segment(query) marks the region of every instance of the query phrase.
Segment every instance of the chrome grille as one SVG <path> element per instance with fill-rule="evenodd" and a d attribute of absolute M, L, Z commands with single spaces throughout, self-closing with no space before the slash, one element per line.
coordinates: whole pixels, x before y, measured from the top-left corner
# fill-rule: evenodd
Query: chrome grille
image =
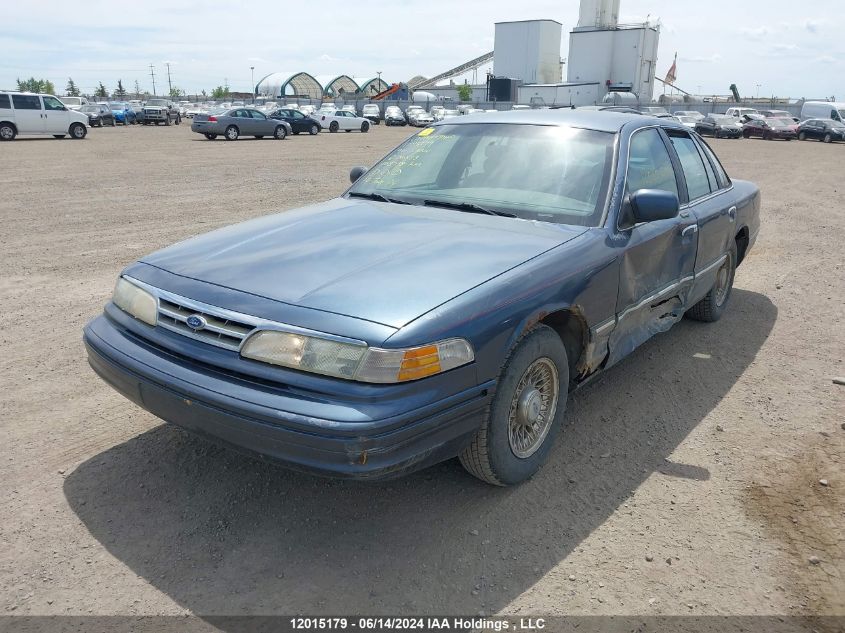
<path fill-rule="evenodd" d="M 173 300 L 159 297 L 158 320 L 158 325 L 165 328 L 202 341 L 237 351 L 240 347 L 241 343 L 252 330 L 253 326 L 215 313 L 206 309 L 199 309 L 195 306 L 183 305 Z M 187 319 L 193 315 L 200 316 L 205 322 L 201 329 L 194 329 L 187 324 Z"/>

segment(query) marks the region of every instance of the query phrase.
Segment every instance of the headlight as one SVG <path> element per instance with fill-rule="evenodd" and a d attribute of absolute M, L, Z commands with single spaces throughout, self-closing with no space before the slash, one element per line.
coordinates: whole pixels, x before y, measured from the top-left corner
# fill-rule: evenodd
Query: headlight
<path fill-rule="evenodd" d="M 118 307 L 134 317 L 150 325 L 155 326 L 157 322 L 157 300 L 152 294 L 142 289 L 122 277 L 119 278 L 114 291 L 112 299 L 113 303 Z"/>
<path fill-rule="evenodd" d="M 262 330 L 250 336 L 241 349 L 241 355 L 246 358 L 318 374 L 370 383 L 396 383 L 419 379 L 455 368 L 473 361 L 474 353 L 469 343 L 462 339 L 450 339 L 420 347 L 397 349 L 382 349 L 280 331 Z"/>

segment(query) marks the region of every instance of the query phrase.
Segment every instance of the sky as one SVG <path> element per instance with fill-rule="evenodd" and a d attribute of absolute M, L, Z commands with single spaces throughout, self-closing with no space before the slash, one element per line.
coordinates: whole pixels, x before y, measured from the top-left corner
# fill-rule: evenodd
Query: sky
<path fill-rule="evenodd" d="M 342 74 L 358 77 L 375 77 L 380 70 L 385 81 L 405 81 L 416 75 L 432 76 L 493 49 L 494 22 L 527 19 L 555 19 L 564 25 L 562 58 L 567 56 L 567 33 L 578 23 L 578 0 L 471 0 L 467 2 L 452 0 L 320 0 L 314 3 L 272 3 L 257 0 L 247 3 L 217 0 L 149 0 L 129 6 L 102 0 L 18 2 L 7 0 L 0 35 L 0 89 L 14 88 L 16 78 L 49 78 L 61 93 L 71 76 L 84 92 L 92 92 L 101 81 L 112 91 L 120 78 L 126 90 L 151 90 L 150 63 L 155 68 L 157 92 L 166 94 L 168 61 L 173 85 L 193 94 L 228 82 L 231 90 L 249 92 L 253 82 L 274 71 L 307 71 L 313 75 Z M 677 86 L 691 93 L 726 94 L 731 83 L 736 83 L 743 96 L 833 97 L 845 100 L 845 15 L 841 0 L 815 0 L 806 4 L 792 0 L 702 0 L 621 0 L 620 23 L 662 20 L 657 75 L 663 77 L 678 52 Z"/>

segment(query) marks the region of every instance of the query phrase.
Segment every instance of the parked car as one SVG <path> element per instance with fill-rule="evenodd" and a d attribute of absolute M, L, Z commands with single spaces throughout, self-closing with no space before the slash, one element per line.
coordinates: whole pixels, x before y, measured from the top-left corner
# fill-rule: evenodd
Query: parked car
<path fill-rule="evenodd" d="M 192 118 L 198 114 L 203 113 L 208 113 L 208 109 L 198 104 L 194 104 L 186 108 L 185 116 L 188 118 Z"/>
<path fill-rule="evenodd" d="M 293 134 L 297 135 L 304 132 L 314 135 L 318 134 L 321 130 L 320 123 L 315 119 L 302 113 L 301 111 L 285 107 L 275 110 L 267 115 L 271 118 L 287 122 L 289 125 Z"/>
<path fill-rule="evenodd" d="M 435 121 L 443 120 L 446 109 L 444 106 L 436 105 L 438 106 L 432 106 L 430 113 Z"/>
<path fill-rule="evenodd" d="M 170 100 L 154 98 L 146 101 L 143 108 L 143 125 L 153 124 L 157 125 L 162 123 L 169 127 L 173 122 L 178 126 L 181 122 L 181 116 L 179 110 Z"/>
<path fill-rule="evenodd" d="M 69 96 L 57 97 L 69 110 L 80 111 L 83 106 L 88 105 L 88 101 L 85 97 Z"/>
<path fill-rule="evenodd" d="M 89 364 L 109 385 L 163 420 L 304 470 L 366 480 L 393 477 L 457 456 L 472 475 L 494 485 L 518 484 L 532 476 L 545 461 L 562 425 L 569 392 L 617 363 L 657 333 L 667 331 L 683 317 L 715 322 L 730 308 L 735 271 L 754 244 L 760 228 L 760 194 L 754 183 L 730 179 L 711 149 L 695 133 L 671 121 L 618 113 L 561 110 L 532 110 L 457 117 L 412 136 L 373 167 L 352 169 L 353 185 L 340 198 L 221 229 L 149 254 L 123 270 L 105 310 L 83 329 Z M 689 337 L 713 334 L 688 328 Z M 686 353 L 667 345 L 665 354 Z"/>
<path fill-rule="evenodd" d="M 760 137 L 766 140 L 782 139 L 788 141 L 797 138 L 797 127 L 791 119 L 780 119 L 764 118 L 752 120 L 743 125 L 743 129 L 742 134 L 744 138 Z"/>
<path fill-rule="evenodd" d="M 370 121 L 376 125 L 380 125 L 381 114 L 380 110 L 379 105 L 375 104 L 365 104 L 362 108 L 362 116 Z"/>
<path fill-rule="evenodd" d="M 784 110 L 760 110 L 759 112 L 763 117 L 768 118 L 787 118 L 791 119 L 796 123 L 800 122 L 800 118 L 795 116 L 789 112 Z"/>
<path fill-rule="evenodd" d="M 408 122 L 404 114 L 398 106 L 390 105 L 385 110 L 384 118 L 386 126 L 406 126 Z"/>
<path fill-rule="evenodd" d="M 675 114 L 672 118 L 678 122 L 691 129 L 695 128 L 696 124 L 700 119 L 691 116 L 679 115 Z"/>
<path fill-rule="evenodd" d="M 316 110 L 316 108 L 312 105 L 305 104 L 307 105 L 303 105 L 299 106 L 299 110 L 304 114 L 308 116 L 311 116 Z"/>
<path fill-rule="evenodd" d="M 638 108 L 641 113 L 645 115 L 652 116 L 660 118 L 669 118 L 672 116 L 664 107 L 658 106 L 642 106 Z"/>
<path fill-rule="evenodd" d="M 412 126 L 419 127 L 425 127 L 433 123 L 434 123 L 434 117 L 423 109 L 419 109 L 408 113 L 409 122 Z"/>
<path fill-rule="evenodd" d="M 693 118 L 699 120 L 704 119 L 705 115 L 698 111 L 693 111 L 680 110 L 673 112 L 674 116 L 680 116 L 678 117 L 684 116 Z"/>
<path fill-rule="evenodd" d="M 835 141 L 845 141 L 845 123 L 828 119 L 809 119 L 802 122 L 798 127 L 798 140 L 816 139 L 829 143 Z"/>
<path fill-rule="evenodd" d="M 199 114 L 194 117 L 191 128 L 193 132 L 202 134 L 209 140 L 213 140 L 222 135 L 228 141 L 234 141 L 243 136 L 253 136 L 258 139 L 270 136 L 278 140 L 284 140 L 292 131 L 291 125 L 285 121 L 270 118 L 258 109 L 247 107 L 239 107 L 212 114 Z"/>
<path fill-rule="evenodd" d="M 801 120 L 812 119 L 828 119 L 843 122 L 845 122 L 845 102 L 807 101 L 802 105 L 801 116 Z"/>
<path fill-rule="evenodd" d="M 725 114 L 729 116 L 733 117 L 737 119 L 742 119 L 744 115 L 755 115 L 760 116 L 760 113 L 756 109 L 744 107 L 732 107 L 728 108 Z"/>
<path fill-rule="evenodd" d="M 115 115 L 108 106 L 90 104 L 82 107 L 80 111 L 88 117 L 88 123 L 90 127 L 102 127 L 105 125 L 115 126 L 116 122 Z"/>
<path fill-rule="evenodd" d="M 328 129 L 332 134 L 341 130 L 348 132 L 355 130 L 359 130 L 363 133 L 367 133 L 371 125 L 370 121 L 363 117 L 359 117 L 348 111 L 339 110 L 331 114 L 325 113 L 320 115 L 318 120 L 322 129 Z"/>
<path fill-rule="evenodd" d="M 0 92 L 0 141 L 12 141 L 19 135 L 51 135 L 57 138 L 63 138 L 68 135 L 74 139 L 83 139 L 87 135 L 89 118 L 87 114 L 71 110 L 53 95 L 15 92 Z"/>
<path fill-rule="evenodd" d="M 116 121 L 117 122 L 127 126 L 136 122 L 136 115 L 133 109 L 129 105 L 128 103 L 122 102 L 111 102 L 109 106 L 113 114 Z"/>
<path fill-rule="evenodd" d="M 349 112 L 353 114 L 357 115 L 357 111 L 354 105 L 345 105 L 340 108 L 342 111 Z"/>
<path fill-rule="evenodd" d="M 728 115 L 710 114 L 705 117 L 696 123 L 694 128 L 696 132 L 702 135 L 709 135 L 718 138 L 730 138 L 737 139 L 742 136 L 742 127 L 738 123 L 736 118 Z"/>

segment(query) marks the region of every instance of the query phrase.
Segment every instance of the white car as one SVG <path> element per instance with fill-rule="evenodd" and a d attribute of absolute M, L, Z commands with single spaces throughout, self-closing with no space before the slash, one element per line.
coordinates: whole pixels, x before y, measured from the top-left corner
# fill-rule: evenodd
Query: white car
<path fill-rule="evenodd" d="M 58 97 L 61 102 L 70 110 L 76 111 L 80 111 L 83 105 L 88 105 L 88 101 L 85 97 L 68 96 L 63 97 Z"/>
<path fill-rule="evenodd" d="M 301 105 L 299 108 L 300 112 L 307 116 L 311 115 L 315 112 L 316 108 L 312 105 Z"/>
<path fill-rule="evenodd" d="M 421 110 L 416 110 L 409 114 L 409 122 L 412 126 L 419 127 L 425 127 L 433 123 L 434 123 L 434 117 L 424 110 L 420 109 Z"/>
<path fill-rule="evenodd" d="M 351 105 L 345 105 L 340 109 L 343 111 L 350 112 L 354 114 L 358 114 L 357 113 L 355 106 Z"/>
<path fill-rule="evenodd" d="M 83 139 L 87 135 L 89 118 L 87 114 L 71 110 L 53 95 L 15 92 L 0 92 L 0 140 L 9 141 L 20 135 L 52 135 L 56 138 L 63 138 L 68 135 L 74 139 Z"/>
<path fill-rule="evenodd" d="M 739 119 L 743 119 L 747 121 L 748 120 L 743 118 L 746 116 L 756 115 L 760 116 L 758 110 L 752 108 L 740 107 L 732 107 L 728 108 L 725 114 Z"/>
<path fill-rule="evenodd" d="M 696 120 L 701 120 L 706 117 L 698 111 L 687 111 L 679 110 L 672 113 L 675 117 L 681 117 L 685 116 L 694 118 Z"/>
<path fill-rule="evenodd" d="M 363 133 L 368 132 L 371 125 L 370 121 L 363 117 L 360 117 L 348 111 L 338 110 L 332 114 L 326 113 L 315 115 L 323 129 L 328 129 L 332 134 L 341 130 L 348 132 L 355 130 L 359 130 Z"/>
<path fill-rule="evenodd" d="M 380 108 L 378 104 L 365 104 L 362 108 L 362 116 L 372 122 L 376 125 L 380 124 L 381 115 Z"/>
<path fill-rule="evenodd" d="M 208 113 L 208 109 L 198 104 L 194 104 L 186 108 L 185 114 L 182 116 L 186 116 L 188 118 L 192 118 L 197 115 L 202 114 Z"/>
<path fill-rule="evenodd" d="M 698 119 L 692 116 L 685 115 L 681 115 L 676 114 L 672 118 L 686 127 L 691 129 L 695 129 Z"/>
<path fill-rule="evenodd" d="M 443 119 L 443 116 L 446 110 L 447 109 L 443 106 L 436 105 L 438 106 L 432 106 L 430 113 L 435 121 L 439 121 Z"/>

